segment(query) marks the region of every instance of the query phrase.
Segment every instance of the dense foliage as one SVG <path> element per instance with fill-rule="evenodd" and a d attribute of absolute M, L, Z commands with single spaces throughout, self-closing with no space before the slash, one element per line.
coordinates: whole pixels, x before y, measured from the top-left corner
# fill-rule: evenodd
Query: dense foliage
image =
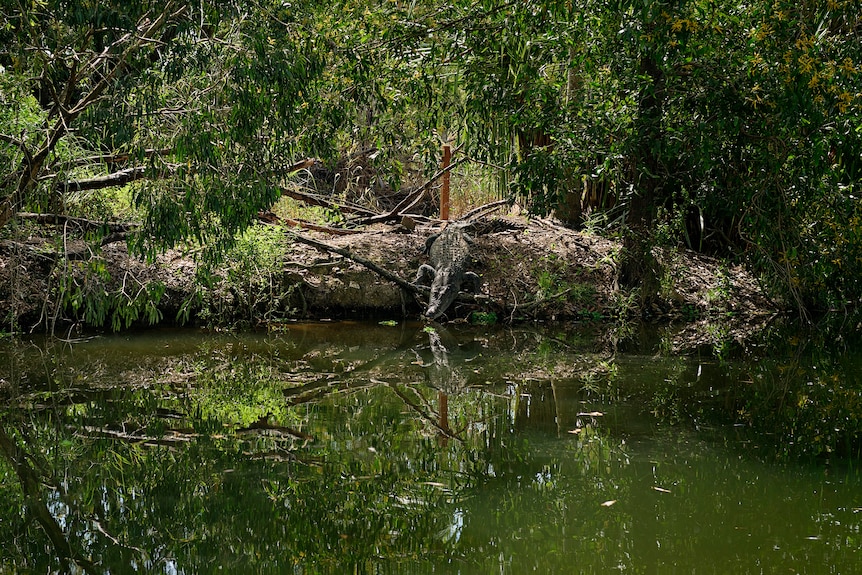
<path fill-rule="evenodd" d="M 649 2 L 642 0 L 497 0 L 409 3 L 369 0 L 235 2 L 228 0 L 111 3 L 22 0 L 4 6 L 0 46 L 0 156 L 13 170 L 0 180 L 0 226 L 14 220 L 16 212 L 37 211 L 104 217 L 108 185 L 126 184 L 132 205 L 144 225 L 131 243 L 147 255 L 189 239 L 222 251 L 261 209 L 273 204 L 292 164 L 306 156 L 332 160 L 359 147 L 373 147 L 381 171 L 397 185 L 403 158 L 413 156 L 433 167 L 440 139 L 454 139 L 472 159 L 498 167 L 507 191 L 541 213 L 556 208 L 574 224 L 606 222 L 649 245 L 669 241 L 747 261 L 780 293 L 803 309 L 856 306 L 862 294 L 862 206 L 858 197 L 862 147 L 862 47 L 858 3 L 848 0 L 823 2 L 692 0 Z"/>

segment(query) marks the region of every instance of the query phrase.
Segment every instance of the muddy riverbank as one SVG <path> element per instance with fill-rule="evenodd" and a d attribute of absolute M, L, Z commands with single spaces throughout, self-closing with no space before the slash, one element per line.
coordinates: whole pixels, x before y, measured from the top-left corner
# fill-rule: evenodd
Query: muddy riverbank
<path fill-rule="evenodd" d="M 35 229 L 28 236 L 4 241 L 0 253 L 0 292 L 4 325 L 24 332 L 38 330 L 40 326 L 109 319 L 127 301 L 129 324 L 184 322 L 252 326 L 293 319 L 334 319 L 342 317 L 418 317 L 425 302 L 350 257 L 296 241 L 289 232 L 269 226 L 267 233 L 281 237 L 263 253 L 240 253 L 202 277 L 193 253 L 170 250 L 151 263 L 130 256 L 124 243 L 113 243 L 90 255 L 83 240 L 66 240 L 65 251 L 77 250 L 77 259 L 56 258 L 57 241 Z M 443 319 L 453 321 L 478 318 L 482 321 L 555 320 L 583 320 L 598 321 L 628 318 L 695 322 L 707 318 L 764 316 L 777 310 L 745 268 L 684 250 L 656 250 L 660 288 L 657 297 L 644 298 L 642 292 L 621 288 L 618 279 L 619 243 L 568 229 L 550 220 L 505 217 L 482 220 L 472 228 L 471 267 L 483 279 L 480 297 L 455 302 Z M 376 225 L 357 233 L 335 236 L 306 230 L 295 232 L 340 249 L 411 282 L 420 264 L 428 260 L 422 249 L 428 236 L 440 229 L 434 226 L 415 227 Z M 86 302 L 103 298 L 103 318 Z"/>

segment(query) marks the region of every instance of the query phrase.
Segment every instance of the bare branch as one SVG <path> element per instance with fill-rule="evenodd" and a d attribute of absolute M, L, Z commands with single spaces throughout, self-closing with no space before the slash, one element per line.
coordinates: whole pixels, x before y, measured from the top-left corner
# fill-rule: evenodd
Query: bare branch
<path fill-rule="evenodd" d="M 412 192 L 389 212 L 385 214 L 375 215 L 364 220 L 360 223 L 368 224 L 383 222 L 391 220 L 400 220 L 418 201 L 433 184 L 435 182 L 445 174 L 464 162 L 467 158 L 461 158 L 436 173 L 424 184 Z"/>
<path fill-rule="evenodd" d="M 134 223 L 104 222 L 57 214 L 45 214 L 25 212 L 18 212 L 17 217 L 23 219 L 31 220 L 41 224 L 56 225 L 62 225 L 71 224 L 76 226 L 83 230 L 96 230 L 105 229 L 112 233 L 125 233 L 136 230 L 141 224 Z"/>
<path fill-rule="evenodd" d="M 504 199 L 505 200 L 500 200 L 483 205 L 473 209 L 464 214 L 460 218 L 461 220 L 478 219 L 487 215 L 496 210 L 508 205 L 510 202 Z"/>
<path fill-rule="evenodd" d="M 356 213 L 368 217 L 373 217 L 377 214 L 370 210 L 356 206 L 344 203 L 335 203 L 326 198 L 316 194 L 307 193 L 284 187 L 280 187 L 283 196 L 289 197 L 303 202 L 309 205 L 323 207 L 333 209 L 337 209 L 343 212 Z"/>
<path fill-rule="evenodd" d="M 305 228 L 311 230 L 318 231 L 335 235 L 350 235 L 364 233 L 362 230 L 340 228 L 336 228 L 314 224 L 303 220 L 297 220 L 286 218 L 281 218 L 270 211 L 258 212 L 257 219 L 265 224 L 279 224 L 291 227 Z"/>
<path fill-rule="evenodd" d="M 127 184 L 133 181 L 143 178 L 146 173 L 146 167 L 142 166 L 137 166 L 102 176 L 65 182 L 58 182 L 55 186 L 56 191 L 61 193 L 100 189 Z"/>
<path fill-rule="evenodd" d="M 0 132 L 0 141 L 3 141 L 13 145 L 25 151 L 26 150 L 26 146 L 24 142 L 12 136 Z"/>

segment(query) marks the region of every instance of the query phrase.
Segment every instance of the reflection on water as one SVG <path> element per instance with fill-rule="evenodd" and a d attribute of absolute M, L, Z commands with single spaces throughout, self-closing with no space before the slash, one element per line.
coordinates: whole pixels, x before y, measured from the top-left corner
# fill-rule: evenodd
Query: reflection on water
<path fill-rule="evenodd" d="M 654 343 L 615 354 L 600 336 L 572 328 L 510 329 L 341 323 L 295 324 L 271 334 L 210 334 L 191 331 L 153 331 L 63 344 L 6 341 L 0 348 L 0 449 L 0 571 L 22 572 L 165 573 L 253 572 L 274 573 L 851 573 L 857 569 L 862 541 L 862 478 L 857 471 L 859 402 L 858 357 L 799 349 L 750 361 L 707 356 L 664 357 Z"/>

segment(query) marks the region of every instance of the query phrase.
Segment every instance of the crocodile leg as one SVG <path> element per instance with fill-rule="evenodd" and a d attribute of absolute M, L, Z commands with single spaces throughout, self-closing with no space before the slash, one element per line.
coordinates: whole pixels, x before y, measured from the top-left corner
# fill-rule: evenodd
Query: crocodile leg
<path fill-rule="evenodd" d="M 436 275 L 436 270 L 431 266 L 426 264 L 422 264 L 417 271 L 413 284 L 417 285 L 428 286 L 432 283 Z"/>
<path fill-rule="evenodd" d="M 462 291 L 465 284 L 472 288 L 472 292 L 477 294 L 480 293 L 482 284 L 480 276 L 473 272 L 464 272 L 462 283 Z"/>
<path fill-rule="evenodd" d="M 430 236 L 426 239 L 422 253 L 425 254 L 429 254 L 432 246 L 435 241 L 439 238 L 441 234 L 437 233 Z"/>

